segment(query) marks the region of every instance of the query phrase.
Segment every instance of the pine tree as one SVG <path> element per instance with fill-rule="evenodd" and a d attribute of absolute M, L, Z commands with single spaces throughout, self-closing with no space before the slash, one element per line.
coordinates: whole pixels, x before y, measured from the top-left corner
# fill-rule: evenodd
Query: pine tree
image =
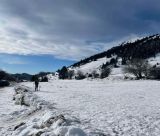
<path fill-rule="evenodd" d="M 59 78 L 62 79 L 67 79 L 68 77 L 68 68 L 67 70 L 66 66 L 63 66 L 61 70 L 59 72 Z"/>

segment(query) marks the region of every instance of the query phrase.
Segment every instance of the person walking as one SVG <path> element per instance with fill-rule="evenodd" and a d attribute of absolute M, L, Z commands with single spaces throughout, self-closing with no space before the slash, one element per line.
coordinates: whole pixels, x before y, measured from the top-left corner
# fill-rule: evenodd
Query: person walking
<path fill-rule="evenodd" d="M 35 79 L 35 91 L 38 91 L 39 81 L 37 76 Z"/>

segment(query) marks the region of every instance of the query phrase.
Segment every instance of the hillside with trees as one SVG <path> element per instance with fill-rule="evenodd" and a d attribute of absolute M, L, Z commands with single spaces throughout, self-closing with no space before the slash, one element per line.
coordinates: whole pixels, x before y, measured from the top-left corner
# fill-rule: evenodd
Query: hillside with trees
<path fill-rule="evenodd" d="M 133 58 L 145 59 L 156 56 L 156 54 L 160 53 L 160 35 L 158 34 L 150 36 L 140 39 L 139 39 L 134 42 L 125 42 L 118 46 L 112 48 L 108 50 L 98 54 L 92 56 L 88 58 L 82 60 L 72 65 L 73 67 L 77 67 L 88 63 L 92 61 L 96 61 L 98 59 L 105 57 L 109 58 L 115 55 L 120 58 L 122 58 L 122 64 L 127 64 L 125 63 L 129 60 L 135 59 Z"/>
<path fill-rule="evenodd" d="M 112 72 L 112 68 L 114 72 L 118 67 L 123 72 L 120 72 L 124 74 L 128 73 L 136 77 L 136 79 L 146 78 L 151 79 L 160 79 L 159 72 L 159 63 L 152 65 L 149 64 L 148 59 L 151 58 L 156 58 L 156 57 L 160 52 L 160 35 L 156 34 L 156 35 L 149 36 L 141 39 L 139 39 L 133 42 L 125 42 L 118 46 L 112 48 L 108 50 L 85 59 L 78 62 L 68 67 L 65 67 L 65 66 L 57 71 L 59 74 L 59 79 L 76 79 L 78 80 L 86 78 L 100 78 L 102 79 L 108 77 Z"/>

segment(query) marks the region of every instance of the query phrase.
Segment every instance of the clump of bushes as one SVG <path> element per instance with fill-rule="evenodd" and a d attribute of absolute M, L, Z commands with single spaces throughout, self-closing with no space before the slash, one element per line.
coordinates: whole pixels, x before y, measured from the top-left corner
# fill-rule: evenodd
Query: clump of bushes
<path fill-rule="evenodd" d="M 100 78 L 102 79 L 108 77 L 111 72 L 111 68 L 110 67 L 106 67 L 102 69 L 101 72 Z"/>
<path fill-rule="evenodd" d="M 32 82 L 39 80 L 37 81 L 44 82 L 48 82 L 48 77 L 46 76 L 42 76 L 42 77 L 38 75 L 33 75 L 31 79 L 31 81 L 34 81 Z"/>
<path fill-rule="evenodd" d="M 93 78 L 99 78 L 99 75 L 96 70 L 94 70 L 91 75 L 92 75 Z"/>
<path fill-rule="evenodd" d="M 126 63 L 128 64 L 123 68 L 124 73 L 129 73 L 135 76 L 136 76 L 137 79 L 148 78 L 149 76 L 150 66 L 148 62 L 149 61 L 147 61 L 143 59 L 134 59 L 132 60 Z"/>
<path fill-rule="evenodd" d="M 41 78 L 40 82 L 48 82 L 48 78 L 45 76 Z"/>
<path fill-rule="evenodd" d="M 72 79 L 74 76 L 75 75 L 74 70 L 70 70 L 66 68 L 68 67 L 64 66 L 63 65 L 62 69 L 58 70 L 59 75 L 59 79 Z"/>
<path fill-rule="evenodd" d="M 68 70 L 68 79 L 72 79 L 74 76 L 74 70 Z"/>
<path fill-rule="evenodd" d="M 10 84 L 8 81 L 4 80 L 0 80 L 0 87 L 3 87 L 11 85 Z"/>
<path fill-rule="evenodd" d="M 149 78 L 152 79 L 160 79 L 160 67 L 152 67 L 151 69 L 150 67 L 149 74 Z"/>
<path fill-rule="evenodd" d="M 118 60 L 118 58 L 112 58 L 110 61 L 110 65 L 114 66 L 115 68 L 119 67 L 117 66 Z"/>
<path fill-rule="evenodd" d="M 82 73 L 84 72 L 78 71 L 76 77 L 75 75 L 75 79 L 80 80 L 85 79 L 87 77 Z"/>

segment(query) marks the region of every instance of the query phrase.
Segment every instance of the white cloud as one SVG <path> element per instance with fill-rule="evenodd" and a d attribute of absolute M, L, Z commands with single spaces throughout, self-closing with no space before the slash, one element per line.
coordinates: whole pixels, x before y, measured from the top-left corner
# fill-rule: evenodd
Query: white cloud
<path fill-rule="evenodd" d="M 30 28 L 21 21 L 20 19 L 10 18 L 10 21 L 8 21 L 5 19 L 3 19 L 4 24 L 0 24 L 1 25 L 0 30 L 0 53 L 14 54 L 23 55 L 41 55 L 45 54 L 52 55 L 56 57 L 61 59 L 74 60 L 78 60 L 85 57 L 93 54 L 97 52 L 96 48 L 92 48 L 84 42 L 76 40 L 76 39 L 65 40 L 63 41 L 61 37 L 56 36 L 52 38 L 42 34 L 42 33 L 35 32 L 34 29 Z M 15 23 L 10 24 L 9 22 L 13 22 Z"/>
<path fill-rule="evenodd" d="M 79 1 L 66 2 L 66 1 L 47 1 L 40 0 L 38 3 L 34 1 L 30 2 L 23 0 L 15 0 L 14 2 L 9 0 L 4 0 L 0 5 L 0 53 L 14 54 L 25 55 L 38 55 L 49 54 L 61 59 L 74 60 L 78 60 L 89 56 L 94 54 L 105 50 L 111 47 L 116 46 L 122 42 L 137 37 L 132 35 L 126 38 L 125 34 L 126 35 L 130 29 L 127 29 L 125 23 L 131 24 L 127 22 L 121 24 L 121 18 L 115 18 L 120 19 L 120 23 L 118 25 L 118 20 L 112 20 L 113 18 L 110 19 L 110 5 L 106 1 L 102 1 L 105 3 L 99 3 L 97 2 L 95 6 L 93 2 L 87 4 L 84 0 L 80 5 Z M 101 40 L 106 38 L 110 33 L 113 38 L 114 42 L 110 41 L 105 42 Z M 118 8 L 115 3 L 116 8 L 112 8 L 116 13 Z M 96 40 L 88 45 L 86 41 L 91 41 Z M 117 38 L 117 35 L 121 35 L 121 31 L 123 35 Z M 121 30 L 123 27 L 125 33 Z M 100 39 L 100 42 L 96 42 L 96 41 Z M 90 6 L 91 3 L 94 6 Z M 83 6 L 84 10 L 81 10 Z M 105 7 L 108 6 L 108 8 Z"/>
<path fill-rule="evenodd" d="M 91 48 L 88 46 L 80 46 L 82 45 L 77 46 L 69 44 L 62 44 L 46 43 L 44 44 L 34 40 L 19 40 L 10 39 L 2 41 L 1 39 L 0 44 L 0 53 L 14 54 L 25 55 L 41 55 L 45 54 L 52 55 L 58 58 L 63 59 L 73 60 L 77 60 L 86 56 L 96 53 L 96 49 L 92 48 Z"/>
<path fill-rule="evenodd" d="M 61 41 L 61 42 L 55 40 L 44 38 L 44 37 L 32 32 L 32 31 L 28 29 L 27 28 L 28 32 L 23 32 L 23 30 L 19 28 L 17 29 L 13 28 L 9 28 L 9 30 L 6 26 L 2 28 L 0 28 L 0 53 L 14 54 L 23 55 L 46 55 L 44 54 L 52 55 L 60 59 L 74 60 L 78 60 L 89 56 L 94 54 L 108 49 L 114 46 L 116 46 L 124 41 L 131 40 L 138 38 L 138 36 L 134 35 L 129 36 L 119 40 L 112 42 L 93 42 L 89 44 L 80 41 L 74 40 L 70 42 Z M 12 32 L 17 33 L 17 34 L 12 35 Z M 15 61 L 15 63 L 19 63 L 19 61 Z M 7 28 L 6 30 L 3 28 Z"/>

